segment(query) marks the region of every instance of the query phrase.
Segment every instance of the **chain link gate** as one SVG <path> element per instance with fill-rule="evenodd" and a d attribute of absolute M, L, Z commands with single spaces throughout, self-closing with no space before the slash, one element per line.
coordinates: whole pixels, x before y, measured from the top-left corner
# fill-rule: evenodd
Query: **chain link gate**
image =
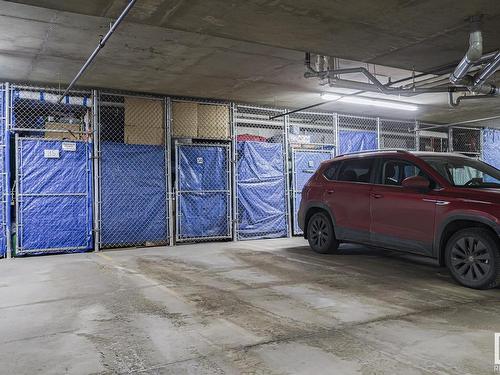
<path fill-rule="evenodd" d="M 175 154 L 176 165 L 175 169 L 176 175 L 176 242 L 189 241 L 228 239 L 232 237 L 232 216 L 230 178 L 230 145 L 209 143 L 183 144 L 176 143 Z"/>
<path fill-rule="evenodd" d="M 236 163 L 235 183 L 236 189 L 236 236 L 237 240 L 285 237 L 291 235 L 291 220 L 289 206 L 289 185 L 287 167 L 288 156 L 286 122 L 285 116 L 271 120 L 270 116 L 282 114 L 280 110 L 242 105 L 236 105 L 233 114 L 236 142 L 235 149 Z"/>
<path fill-rule="evenodd" d="M 292 148 L 292 200 L 293 224 L 293 235 L 301 235 L 303 232 L 298 225 L 298 212 L 302 197 L 302 190 L 309 179 L 318 168 L 322 162 L 333 158 L 335 155 L 334 149 L 328 150 L 323 150 L 319 149 L 315 150 L 307 149 L 300 149 Z"/>
<path fill-rule="evenodd" d="M 61 92 L 58 88 L 11 85 L 9 129 L 16 134 L 15 224 L 16 234 L 14 255 L 22 255 L 60 252 L 86 251 L 92 249 L 92 152 L 90 132 L 92 124 L 92 101 L 90 92 L 74 90 L 61 99 Z"/>
<path fill-rule="evenodd" d="M 166 98 L 161 98 L 106 92 L 100 92 L 99 97 L 99 110 L 98 114 L 99 128 L 99 225 L 100 232 L 99 243 L 101 248 L 166 245 L 169 240 L 169 180 L 168 167 L 170 163 L 170 146 L 166 115 Z"/>

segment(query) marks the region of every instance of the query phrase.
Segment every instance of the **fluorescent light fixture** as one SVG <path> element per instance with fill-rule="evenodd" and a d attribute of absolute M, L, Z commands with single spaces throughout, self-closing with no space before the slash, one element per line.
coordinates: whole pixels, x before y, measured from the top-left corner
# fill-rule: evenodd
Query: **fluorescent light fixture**
<path fill-rule="evenodd" d="M 379 107 L 394 109 L 399 110 L 414 111 L 418 110 L 418 106 L 413 104 L 401 103 L 393 101 L 388 101 L 356 96 L 342 95 L 333 93 L 325 92 L 320 95 L 322 99 L 330 101 L 335 101 L 346 103 L 364 105 Z"/>
<path fill-rule="evenodd" d="M 394 109 L 410 111 L 414 111 L 418 110 L 418 106 L 411 104 L 392 102 L 379 100 L 375 99 L 371 99 L 353 96 L 344 96 L 337 101 L 341 102 L 355 104 L 374 106 Z"/>
<path fill-rule="evenodd" d="M 321 98 L 325 100 L 331 101 L 340 99 L 342 96 L 338 94 L 326 92 L 324 92 L 320 94 Z"/>

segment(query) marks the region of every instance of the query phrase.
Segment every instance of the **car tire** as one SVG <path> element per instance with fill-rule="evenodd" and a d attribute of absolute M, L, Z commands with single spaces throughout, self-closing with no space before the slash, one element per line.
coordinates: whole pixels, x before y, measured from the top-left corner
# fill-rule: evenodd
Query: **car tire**
<path fill-rule="evenodd" d="M 445 253 L 446 264 L 454 280 L 467 287 L 477 289 L 488 289 L 496 287 L 500 284 L 500 250 L 498 242 L 488 230 L 481 228 L 468 228 L 460 230 L 453 234 L 446 244 Z"/>
<path fill-rule="evenodd" d="M 307 235 L 310 247 L 314 251 L 321 254 L 336 253 L 339 247 L 339 243 L 336 239 L 332 222 L 328 216 L 324 212 L 320 212 L 313 215 L 308 222 L 307 231 Z"/>

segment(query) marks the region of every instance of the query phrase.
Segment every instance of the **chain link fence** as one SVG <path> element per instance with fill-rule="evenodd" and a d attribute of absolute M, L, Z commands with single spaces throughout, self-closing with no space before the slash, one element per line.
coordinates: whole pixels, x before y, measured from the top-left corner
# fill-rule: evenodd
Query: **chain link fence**
<path fill-rule="evenodd" d="M 478 158 L 482 155 L 481 140 L 481 136 L 482 132 L 481 129 L 468 128 L 464 127 L 451 127 L 449 131 L 449 137 L 451 138 L 452 150 L 455 152 L 459 152 L 471 157 Z"/>
<path fill-rule="evenodd" d="M 287 135 L 284 116 L 274 119 L 269 118 L 275 115 L 282 114 L 281 110 L 243 105 L 236 105 L 234 113 L 235 152 L 236 172 L 235 170 L 236 204 L 235 216 L 236 220 L 236 235 L 238 240 L 284 237 L 290 235 L 291 221 L 289 213 L 289 201 L 288 160 Z"/>
<path fill-rule="evenodd" d="M 423 123 L 419 123 L 418 132 L 418 151 L 441 152 L 450 152 L 449 143 L 449 137 L 448 128 L 445 126 L 437 126 L 434 124 Z"/>
<path fill-rule="evenodd" d="M 379 119 L 379 149 L 402 149 L 411 151 L 415 151 L 417 148 L 417 142 L 416 121 L 403 121 L 399 120 Z"/>
<path fill-rule="evenodd" d="M 167 102 L 165 98 L 160 98 L 101 92 L 99 96 L 99 190 L 99 213 L 100 247 L 105 248 L 118 247 L 166 245 L 169 241 L 170 197 L 168 166 L 170 162 L 170 154 L 166 151 L 169 143 L 166 116 Z"/>
<path fill-rule="evenodd" d="M 377 118 L 346 115 L 343 114 L 338 116 L 338 153 L 341 154 L 370 150 L 374 150 L 378 149 L 378 133 Z"/>
<path fill-rule="evenodd" d="M 335 147 L 337 135 L 336 126 L 336 115 L 332 113 L 316 112 L 297 112 L 286 116 L 288 123 L 288 143 L 291 148 L 312 149 L 331 149 Z"/>

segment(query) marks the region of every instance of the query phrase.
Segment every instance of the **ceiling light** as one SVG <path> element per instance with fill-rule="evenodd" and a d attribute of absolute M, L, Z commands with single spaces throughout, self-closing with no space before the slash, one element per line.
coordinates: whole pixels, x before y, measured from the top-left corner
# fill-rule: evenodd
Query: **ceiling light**
<path fill-rule="evenodd" d="M 364 98 L 360 97 L 352 96 L 344 96 L 337 101 L 341 102 L 353 104 L 367 105 L 372 106 L 388 108 L 400 110 L 413 111 L 418 110 L 418 106 L 412 104 L 400 103 L 395 102 Z"/>

